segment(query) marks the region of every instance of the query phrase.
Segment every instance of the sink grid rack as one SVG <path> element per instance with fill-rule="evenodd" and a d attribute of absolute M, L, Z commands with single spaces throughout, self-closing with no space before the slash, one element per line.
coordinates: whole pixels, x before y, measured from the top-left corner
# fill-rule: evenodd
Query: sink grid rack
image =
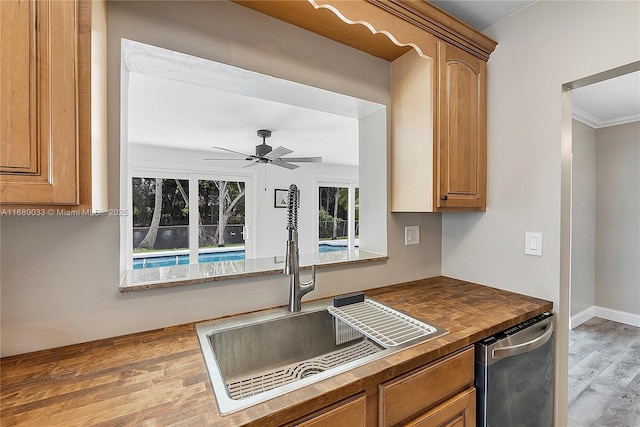
<path fill-rule="evenodd" d="M 339 307 L 328 306 L 327 310 L 335 317 L 378 344 L 386 348 L 397 346 L 417 338 L 437 333 L 436 328 L 369 299 L 364 301 Z"/>
<path fill-rule="evenodd" d="M 383 350 L 370 341 L 364 340 L 358 343 L 318 357 L 282 367 L 275 370 L 240 378 L 230 379 L 227 383 L 227 388 L 230 398 L 238 400 L 243 399 L 284 385 L 350 362 L 376 353 Z"/>

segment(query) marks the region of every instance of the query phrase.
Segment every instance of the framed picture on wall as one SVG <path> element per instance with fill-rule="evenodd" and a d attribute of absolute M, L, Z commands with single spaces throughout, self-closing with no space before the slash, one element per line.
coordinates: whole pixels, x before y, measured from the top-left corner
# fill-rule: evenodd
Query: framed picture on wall
<path fill-rule="evenodd" d="M 274 192 L 274 207 L 277 208 L 286 208 L 288 205 L 288 190 L 286 189 L 275 189 Z"/>

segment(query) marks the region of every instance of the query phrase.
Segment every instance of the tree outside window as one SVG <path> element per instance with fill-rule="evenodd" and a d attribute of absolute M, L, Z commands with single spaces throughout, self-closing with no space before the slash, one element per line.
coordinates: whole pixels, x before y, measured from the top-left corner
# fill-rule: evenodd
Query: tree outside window
<path fill-rule="evenodd" d="M 156 251 L 184 249 L 188 248 L 189 243 L 188 236 L 189 214 L 188 201 L 188 180 L 136 177 L 132 179 L 133 211 L 133 243 L 134 253 Z"/>
<path fill-rule="evenodd" d="M 198 182 L 199 194 L 198 206 L 199 210 L 199 247 L 203 248 L 212 247 L 224 247 L 228 245 L 244 244 L 242 231 L 245 224 L 245 183 L 236 181 L 214 180 L 201 180 Z"/>

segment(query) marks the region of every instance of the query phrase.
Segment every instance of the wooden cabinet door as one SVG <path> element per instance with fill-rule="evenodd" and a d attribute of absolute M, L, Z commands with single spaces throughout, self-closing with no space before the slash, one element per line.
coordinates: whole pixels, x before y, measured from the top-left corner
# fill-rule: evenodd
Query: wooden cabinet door
<path fill-rule="evenodd" d="M 342 426 L 357 427 L 359 426 L 364 427 L 366 424 L 366 398 L 364 393 L 357 395 L 337 403 L 287 425 L 288 426 L 317 427 L 333 427 Z"/>
<path fill-rule="evenodd" d="M 38 204 L 77 204 L 78 197 L 77 54 L 77 17 L 75 1 L 2 0 L 0 7 L 0 203 Z"/>
<path fill-rule="evenodd" d="M 439 74 L 438 111 L 437 163 L 439 183 L 435 201 L 439 210 L 445 211 L 449 208 L 464 208 L 484 211 L 486 207 L 486 123 L 487 119 L 486 96 L 486 62 L 443 41 L 438 41 L 438 70 Z"/>
<path fill-rule="evenodd" d="M 453 398 L 439 405 L 423 415 L 407 423 L 406 427 L 476 427 L 476 393 L 474 387 L 459 394 Z"/>
<path fill-rule="evenodd" d="M 379 411 L 378 424 L 383 427 L 397 425 L 426 411 L 441 402 L 472 386 L 474 378 L 474 358 L 473 347 L 468 347 L 452 355 L 383 383 L 379 387 Z"/>

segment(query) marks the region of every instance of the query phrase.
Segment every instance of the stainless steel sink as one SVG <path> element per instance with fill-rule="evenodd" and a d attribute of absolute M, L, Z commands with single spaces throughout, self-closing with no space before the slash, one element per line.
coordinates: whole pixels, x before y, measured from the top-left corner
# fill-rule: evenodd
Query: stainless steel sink
<path fill-rule="evenodd" d="M 349 326 L 335 319 L 325 308 L 333 303 L 330 299 L 303 304 L 301 313 L 289 313 L 285 308 L 277 309 L 198 324 L 196 329 L 217 402 L 221 413 L 226 414 L 239 410 L 348 370 L 368 362 L 388 355 L 407 347 L 444 334 L 444 330 L 432 326 L 434 332 L 390 349 L 376 343 Z"/>

